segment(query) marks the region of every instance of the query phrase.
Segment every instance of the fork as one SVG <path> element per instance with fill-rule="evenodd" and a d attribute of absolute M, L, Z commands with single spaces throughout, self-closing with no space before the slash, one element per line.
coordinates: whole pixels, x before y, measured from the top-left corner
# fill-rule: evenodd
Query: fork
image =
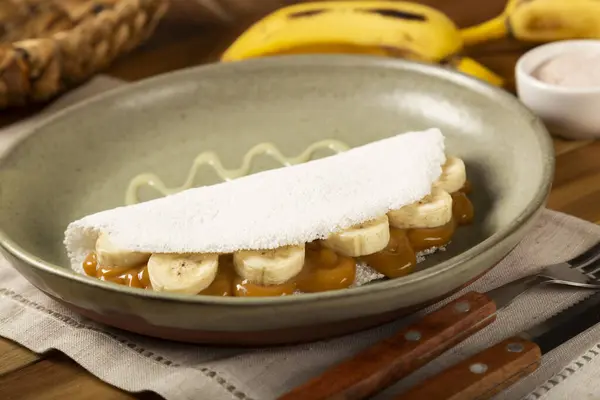
<path fill-rule="evenodd" d="M 544 268 L 537 274 L 540 278 L 540 283 L 549 283 L 593 289 L 600 289 L 600 283 L 598 275 L 600 271 L 600 243 L 598 243 L 580 255 L 566 262 L 551 265 Z"/>
<path fill-rule="evenodd" d="M 552 284 L 600 290 L 600 241 L 583 253 L 567 261 L 546 266 L 537 273 L 521 278 L 484 293 L 471 291 L 426 316 L 390 337 L 371 346 L 288 393 L 281 396 L 278 400 L 326 399 L 355 400 L 367 398 L 380 391 L 419 368 L 481 329 L 494 321 L 497 311 L 506 307 L 515 299 L 535 287 Z"/>
<path fill-rule="evenodd" d="M 531 289 L 543 285 L 551 284 L 598 290 L 600 286 L 600 241 L 581 254 L 567 261 L 545 266 L 537 273 L 518 279 L 486 293 L 489 297 L 494 298 L 496 305 L 496 311 L 505 308 L 509 305 L 517 298 Z"/>

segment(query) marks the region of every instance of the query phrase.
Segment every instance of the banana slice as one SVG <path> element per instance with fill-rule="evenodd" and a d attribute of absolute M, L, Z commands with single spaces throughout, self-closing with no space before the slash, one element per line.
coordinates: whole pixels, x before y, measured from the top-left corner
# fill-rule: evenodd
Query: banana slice
<path fill-rule="evenodd" d="M 197 294 L 208 287 L 215 279 L 218 269 L 218 254 L 153 254 L 148 261 L 148 272 L 152 288 L 156 291 L 190 294 Z"/>
<path fill-rule="evenodd" d="M 99 265 L 105 267 L 135 267 L 146 263 L 150 257 L 150 254 L 146 253 L 133 252 L 117 248 L 110 241 L 107 234 L 103 233 L 100 233 L 95 246 L 96 253 Z"/>
<path fill-rule="evenodd" d="M 286 246 L 275 249 L 268 250 L 246 251 L 246 250 L 233 253 L 234 266 L 237 273 L 240 277 L 254 284 L 267 286 L 283 284 L 293 278 L 301 271 L 304 264 L 305 252 L 305 245 L 298 246 Z"/>
<path fill-rule="evenodd" d="M 448 157 L 445 163 L 442 167 L 442 173 L 440 177 L 433 185 L 433 186 L 444 190 L 449 193 L 454 193 L 460 190 L 465 184 L 467 178 L 466 175 L 465 163 L 460 158 L 454 157 Z"/>
<path fill-rule="evenodd" d="M 350 228 L 338 233 L 332 235 L 323 241 L 324 245 L 342 255 L 352 257 L 357 257 L 372 254 L 382 250 L 388 245 L 390 239 L 389 224 L 388 217 L 385 215 L 381 217 Z"/>
<path fill-rule="evenodd" d="M 401 229 L 420 228 L 432 228 L 442 226 L 450 222 L 452 215 L 452 198 L 450 194 L 444 190 L 434 187 L 429 195 L 417 202 L 403 207 L 397 210 L 391 210 L 388 214 L 390 226 Z"/>

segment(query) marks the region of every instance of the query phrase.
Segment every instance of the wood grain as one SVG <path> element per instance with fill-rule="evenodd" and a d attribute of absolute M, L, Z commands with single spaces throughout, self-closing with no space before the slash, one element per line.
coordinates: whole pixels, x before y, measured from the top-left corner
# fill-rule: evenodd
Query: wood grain
<path fill-rule="evenodd" d="M 216 60 L 220 51 L 251 21 L 240 21 L 228 26 L 207 24 L 205 15 L 195 15 L 191 8 L 178 8 L 177 4 L 183 0 L 177 0 L 168 16 L 158 28 L 154 36 L 143 46 L 131 54 L 123 58 L 105 72 L 112 76 L 133 81 L 161 73 Z M 72 399 L 91 398 L 122 399 L 139 398 L 141 395 L 130 395 L 113 388 L 94 378 L 82 368 L 56 353 L 38 356 L 4 339 L 0 339 L 0 367 L 5 375 L 0 378 L 0 399 L 63 399 L 62 393 L 70 387 L 78 389 L 70 392 Z M 554 144 L 557 156 L 556 178 L 549 202 L 549 207 L 591 221 L 600 223 L 600 146 L 597 142 L 581 141 L 568 141 L 557 139 Z M 509 82 L 508 89 L 513 88 L 513 71 L 517 58 L 532 45 L 507 39 L 483 44 L 469 49 L 466 53 L 501 75 Z M 480 22 L 497 14 L 505 5 L 505 0 L 424 0 L 419 2 L 438 8 L 462 27 Z M 20 120 L 39 111 L 40 107 L 0 112 L 0 127 Z"/>
<path fill-rule="evenodd" d="M 585 146 L 592 143 L 592 140 L 581 140 L 577 141 L 560 139 L 561 138 L 557 138 L 553 141 L 555 153 L 556 157 L 557 156 L 565 154 Z"/>
<path fill-rule="evenodd" d="M 373 345 L 350 359 L 341 363 L 303 385 L 282 396 L 278 400 L 348 400 L 365 399 L 380 391 L 419 368 L 477 331 L 491 323 L 495 319 L 496 305 L 486 296 L 476 292 L 469 292 L 438 310 L 427 315 L 416 323 L 407 327 L 391 337 Z"/>
<path fill-rule="evenodd" d="M 111 400 L 124 400 L 136 398 L 132 395 L 103 383 L 65 356 L 58 353 L 50 359 L 40 361 L 20 371 L 0 377 L 0 391 L 3 400 L 34 400 L 75 399 L 79 398 Z M 149 394 L 138 394 L 137 398 L 144 399 L 154 399 L 161 398 L 156 395 Z"/>
<path fill-rule="evenodd" d="M 568 213 L 592 222 L 600 223 L 600 159 L 598 155 L 600 151 L 600 142 L 594 141 L 557 156 L 556 161 L 556 168 L 552 191 L 548 203 L 548 208 Z"/>
<path fill-rule="evenodd" d="M 541 358 L 541 351 L 536 344 L 518 337 L 512 337 L 457 364 L 432 378 L 423 382 L 406 393 L 395 398 L 397 400 L 480 400 L 489 399 L 501 391 L 507 388 L 523 377 L 533 372 L 539 365 Z M 521 351 L 517 352 L 509 350 L 521 346 Z"/>
<path fill-rule="evenodd" d="M 13 342 L 6 340 L 0 340 L 0 377 L 28 366 L 36 362 L 42 357 Z"/>

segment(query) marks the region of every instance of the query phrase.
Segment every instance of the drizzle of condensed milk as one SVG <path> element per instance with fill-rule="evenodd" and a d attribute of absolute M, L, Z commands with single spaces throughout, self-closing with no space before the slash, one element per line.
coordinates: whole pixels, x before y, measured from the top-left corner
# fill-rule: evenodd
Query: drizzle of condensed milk
<path fill-rule="evenodd" d="M 201 167 L 209 165 L 222 180 L 229 181 L 247 175 L 250 171 L 254 158 L 263 155 L 267 155 L 274 159 L 284 166 L 289 166 L 307 162 L 312 159 L 313 155 L 319 150 L 328 149 L 337 154 L 348 150 L 349 146 L 339 140 L 329 139 L 313 143 L 300 154 L 294 157 L 286 157 L 273 143 L 262 143 L 253 147 L 244 155 L 241 167 L 233 169 L 228 169 L 224 167 L 218 155 L 212 151 L 203 152 L 195 158 L 184 182 L 181 186 L 169 189 L 155 173 L 144 173 L 135 177 L 129 182 L 125 197 L 125 204 L 130 205 L 139 203 L 138 193 L 139 189 L 146 186 L 152 188 L 165 196 L 177 193 L 191 188 Z"/>
<path fill-rule="evenodd" d="M 592 52 L 588 51 L 578 51 L 566 52 L 551 59 L 545 62 L 533 71 L 532 76 L 542 82 L 567 88 L 583 88 L 591 86 L 600 88 L 600 52 Z"/>

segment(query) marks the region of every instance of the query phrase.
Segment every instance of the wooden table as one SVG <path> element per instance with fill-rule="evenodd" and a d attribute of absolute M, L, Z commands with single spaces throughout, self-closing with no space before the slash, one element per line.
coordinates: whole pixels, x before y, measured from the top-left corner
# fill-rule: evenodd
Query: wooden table
<path fill-rule="evenodd" d="M 0 339 L 0 398 L 5 399 L 112 399 L 159 398 L 153 394 L 132 395 L 114 388 L 100 381 L 65 356 L 56 352 L 40 355 L 35 354 L 7 340 Z M 219 54 L 246 24 L 224 27 L 200 23 L 198 18 L 174 11 L 168 15 L 152 38 L 142 47 L 120 60 L 107 71 L 109 75 L 128 80 L 137 80 L 161 73 L 216 60 Z M 557 157 L 555 179 L 548 206 L 552 209 L 562 211 L 593 222 L 600 222 L 600 142 L 584 141 L 565 141 L 556 139 L 554 143 Z M 427 0 L 422 2 L 436 7 L 446 13 L 461 26 L 468 26 L 489 18 L 500 12 L 504 6 L 505 0 Z M 513 88 L 513 70 L 516 60 L 523 51 L 531 46 L 506 40 L 486 44 L 469 50 L 470 55 L 509 80 L 509 88 Z M 38 109 L 27 109 L 0 114 L 0 127 L 33 114 Z"/>

